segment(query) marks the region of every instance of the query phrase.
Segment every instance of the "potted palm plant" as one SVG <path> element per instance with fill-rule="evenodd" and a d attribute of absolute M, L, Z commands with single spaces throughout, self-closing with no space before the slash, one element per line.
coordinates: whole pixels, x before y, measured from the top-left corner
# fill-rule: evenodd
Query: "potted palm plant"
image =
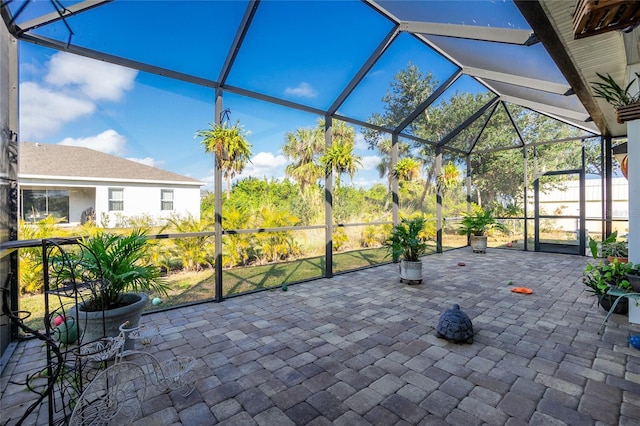
<path fill-rule="evenodd" d="M 99 232 L 94 236 L 81 239 L 80 244 L 87 251 L 72 252 L 66 253 L 70 260 L 65 263 L 74 266 L 62 272 L 68 276 L 83 277 L 101 277 L 98 281 L 87 286 L 88 296 L 71 310 L 72 317 L 76 318 L 82 342 L 90 342 L 105 337 L 114 337 L 118 335 L 120 326 L 128 320 L 131 328 L 137 326 L 143 310 L 149 301 L 148 292 L 153 291 L 162 295 L 166 294 L 166 285 L 159 267 L 146 263 L 147 252 L 146 233 L 141 230 L 134 230 L 128 234 L 119 234 Z"/>
<path fill-rule="evenodd" d="M 487 245 L 487 233 L 492 230 L 497 229 L 503 232 L 507 232 L 506 227 L 495 219 L 491 210 L 475 206 L 472 213 L 464 214 L 458 230 L 460 234 L 469 236 L 469 242 L 474 253 L 486 253 Z"/>
<path fill-rule="evenodd" d="M 640 118 L 640 92 L 632 93 L 631 88 L 637 79 L 634 78 L 624 87 L 619 84 L 608 74 L 604 75 L 596 72 L 601 81 L 591 83 L 591 87 L 595 93 L 595 96 L 603 99 L 615 108 L 618 122 L 622 123 Z M 640 79 L 640 74 L 635 73 L 636 77 Z"/>
<path fill-rule="evenodd" d="M 426 241 L 425 228 L 427 220 L 424 216 L 417 216 L 412 218 L 402 218 L 401 221 L 392 228 L 390 237 L 385 241 L 385 245 L 389 251 L 394 260 L 400 260 L 400 281 L 406 280 L 410 283 L 418 282 L 422 283 L 422 264 L 420 257 L 426 254 L 428 246 Z"/>

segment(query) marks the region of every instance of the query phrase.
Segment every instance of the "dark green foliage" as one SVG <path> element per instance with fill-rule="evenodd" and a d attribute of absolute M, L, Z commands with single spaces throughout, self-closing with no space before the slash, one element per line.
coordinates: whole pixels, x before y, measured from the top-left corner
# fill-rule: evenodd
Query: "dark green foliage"
<path fill-rule="evenodd" d="M 384 245 L 388 248 L 393 259 L 399 259 L 409 261 L 418 261 L 420 256 L 425 255 L 428 247 L 426 241 L 424 230 L 427 220 L 425 217 L 421 216 L 410 218 L 402 218 L 400 222 L 392 228 L 390 236 Z"/>
<path fill-rule="evenodd" d="M 278 181 L 274 179 L 259 179 L 252 177 L 241 180 L 234 184 L 231 199 L 223 201 L 223 210 L 228 207 L 253 210 L 266 206 L 292 211 L 292 208 L 300 197 L 298 185 L 288 180 Z"/>
<path fill-rule="evenodd" d="M 207 192 L 201 194 L 201 200 L 200 209 L 201 217 L 207 217 L 214 218 L 215 197 L 213 192 Z"/>
<path fill-rule="evenodd" d="M 599 257 L 628 257 L 628 245 L 627 241 L 619 241 L 617 238 L 617 231 L 614 231 L 604 240 L 600 244 L 590 236 L 589 241 L 589 247 L 593 258 L 596 259 Z"/>
<path fill-rule="evenodd" d="M 369 210 L 369 205 L 366 203 L 365 198 L 366 190 L 350 186 L 345 186 L 334 189 L 334 196 L 335 201 L 334 206 L 334 220 L 339 223 L 344 223 L 350 221 L 356 221 L 361 219 Z"/>
<path fill-rule="evenodd" d="M 459 233 L 462 235 L 471 235 L 480 236 L 485 235 L 489 230 L 497 229 L 507 233 L 507 229 L 501 223 L 496 221 L 492 211 L 476 207 L 472 213 L 463 213 L 463 219 L 460 224 Z"/>
<path fill-rule="evenodd" d="M 595 295 L 605 295 L 608 290 L 611 286 L 626 290 L 630 290 L 631 286 L 626 276 L 633 268 L 632 263 L 623 263 L 615 259 L 611 263 L 599 262 L 596 264 L 588 264 L 583 274 L 583 282 Z"/>
<path fill-rule="evenodd" d="M 197 236 L 195 237 L 186 237 L 178 238 L 174 240 L 173 256 L 181 261 L 183 269 L 187 271 L 197 271 L 201 270 L 206 266 L 211 267 L 214 256 L 213 251 L 213 242 L 214 238 L 211 236 Z M 168 227 L 178 233 L 193 233 L 210 232 L 215 228 L 211 217 L 207 216 L 197 219 L 191 216 L 181 217 L 174 216 L 168 219 L 167 227 L 163 228 L 163 233 Z"/>
<path fill-rule="evenodd" d="M 88 310 L 111 309 L 119 306 L 121 294 L 125 292 L 143 292 L 154 291 L 161 294 L 166 294 L 165 283 L 159 268 L 146 262 L 146 232 L 137 229 L 128 234 L 116 234 L 99 231 L 95 236 L 81 239 L 81 243 L 91 251 L 92 255 L 84 253 L 81 259 L 77 258 L 78 252 L 69 252 L 68 255 L 72 260 L 71 264 L 78 266 L 76 271 L 66 271 L 67 274 L 73 272 L 75 276 L 83 276 L 86 270 L 91 275 L 97 277 L 102 276 L 109 286 L 92 287 L 91 299 L 87 305 Z"/>
<path fill-rule="evenodd" d="M 592 88 L 596 94 L 596 97 L 603 98 L 608 103 L 615 107 L 625 106 L 640 102 L 640 92 L 633 94 L 629 92 L 636 79 L 631 80 L 624 88 L 616 82 L 609 74 L 604 75 L 596 72 L 601 81 L 591 83 Z M 636 77 L 640 78 L 640 74 L 636 73 Z"/>

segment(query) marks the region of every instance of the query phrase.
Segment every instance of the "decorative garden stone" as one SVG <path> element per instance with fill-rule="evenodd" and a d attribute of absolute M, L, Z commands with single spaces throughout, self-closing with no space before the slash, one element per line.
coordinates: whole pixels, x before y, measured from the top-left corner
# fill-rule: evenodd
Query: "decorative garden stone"
<path fill-rule="evenodd" d="M 473 329 L 472 322 L 468 315 L 461 310 L 458 304 L 454 304 L 452 308 L 447 310 L 441 315 L 436 329 L 438 338 L 439 337 L 459 343 L 464 342 L 469 343 L 473 343 Z"/>

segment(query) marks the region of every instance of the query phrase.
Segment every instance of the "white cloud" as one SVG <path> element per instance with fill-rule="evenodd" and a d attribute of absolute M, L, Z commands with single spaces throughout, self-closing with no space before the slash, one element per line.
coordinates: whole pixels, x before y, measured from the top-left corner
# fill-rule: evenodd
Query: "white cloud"
<path fill-rule="evenodd" d="M 357 178 L 352 181 L 353 185 L 357 187 L 361 187 L 367 189 L 371 188 L 372 186 L 376 184 L 381 184 L 386 185 L 389 183 L 384 179 L 371 179 Z"/>
<path fill-rule="evenodd" d="M 201 188 L 201 190 L 206 190 L 212 192 L 214 191 L 214 176 L 213 169 L 211 169 L 209 175 L 208 173 L 205 177 L 199 178 L 196 179 L 198 180 L 205 183 Z M 224 190 L 224 186 L 223 184 L 223 188 Z"/>
<path fill-rule="evenodd" d="M 137 71 L 104 62 L 61 52 L 53 55 L 47 65 L 47 73 L 42 83 L 33 81 L 20 83 L 20 117 L 21 141 L 35 141 L 45 138 L 58 131 L 67 123 L 75 120 L 82 116 L 93 114 L 96 109 L 96 100 L 120 101 L 125 91 L 133 89 Z"/>
<path fill-rule="evenodd" d="M 85 95 L 94 100 L 106 99 L 112 101 L 117 101 L 121 99 L 124 92 L 133 88 L 137 71 L 116 65 L 63 52 L 53 54 L 48 64 L 50 70 L 45 78 L 46 83 L 58 87 L 78 87 Z"/>
<path fill-rule="evenodd" d="M 95 111 L 95 104 L 89 101 L 83 100 L 45 88 L 34 82 L 20 83 L 20 115 L 21 141 L 34 141 L 60 129 L 63 124 Z"/>
<path fill-rule="evenodd" d="M 371 170 L 376 169 L 377 165 L 380 163 L 381 159 L 379 156 L 375 155 L 370 155 L 372 156 L 366 156 L 362 157 L 362 161 L 363 169 L 366 170 Z"/>
<path fill-rule="evenodd" d="M 155 160 L 154 158 L 150 157 L 146 157 L 144 158 L 127 158 L 128 160 L 153 167 L 160 168 L 164 165 L 164 161 L 160 160 Z"/>
<path fill-rule="evenodd" d="M 364 150 L 368 150 L 369 146 L 367 142 L 364 140 L 364 136 L 361 132 L 356 132 L 354 139 L 354 147 L 355 149 Z"/>
<path fill-rule="evenodd" d="M 114 155 L 121 156 L 125 150 L 126 138 L 122 135 L 118 134 L 115 130 L 109 129 L 95 136 L 83 138 L 66 138 L 59 142 L 60 145 L 64 145 L 77 146 L 89 148 L 109 154 Z"/>
<path fill-rule="evenodd" d="M 285 95 L 291 95 L 297 97 L 311 98 L 316 97 L 317 93 L 309 84 L 305 82 L 301 82 L 297 87 L 287 87 L 285 90 Z"/>
<path fill-rule="evenodd" d="M 247 164 L 242 174 L 242 177 L 251 176 L 261 179 L 264 177 L 280 176 L 284 175 L 283 169 L 287 162 L 286 158 L 282 155 L 275 155 L 270 152 L 260 152 L 251 158 L 251 162 Z"/>

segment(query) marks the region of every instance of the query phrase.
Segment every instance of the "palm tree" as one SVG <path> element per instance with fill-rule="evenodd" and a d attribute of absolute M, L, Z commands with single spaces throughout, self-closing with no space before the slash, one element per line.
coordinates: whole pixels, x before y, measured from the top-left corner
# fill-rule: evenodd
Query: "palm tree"
<path fill-rule="evenodd" d="M 197 131 L 195 136 L 203 138 L 202 143 L 205 147 L 206 153 L 213 153 L 217 160 L 218 167 L 222 170 L 226 183 L 226 189 L 227 199 L 230 199 L 231 181 L 237 174 L 242 172 L 246 164 L 250 161 L 251 151 L 251 145 L 246 138 L 251 132 L 245 132 L 237 120 L 234 125 L 230 126 L 227 120 L 221 124 L 208 123 L 211 128 Z"/>
<path fill-rule="evenodd" d="M 356 171 L 362 167 L 361 157 L 353 155 L 355 132 L 353 127 L 342 121 L 334 120 L 332 123 L 332 145 L 326 151 L 324 155 L 320 158 L 320 162 L 327 172 L 330 170 L 336 171 L 336 187 L 340 188 L 340 178 L 343 173 L 348 173 L 352 179 Z M 318 122 L 318 131 L 321 135 L 325 127 L 325 120 L 321 118 Z"/>
<path fill-rule="evenodd" d="M 398 179 L 400 181 L 410 181 L 416 179 L 420 174 L 420 162 L 413 158 L 406 157 L 399 160 L 394 168 L 393 173 Z"/>
<path fill-rule="evenodd" d="M 292 132 L 287 132 L 285 136 L 287 141 L 282 149 L 284 154 L 292 163 L 288 164 L 285 169 L 285 173 L 299 184 L 302 192 L 304 193 L 306 187 L 316 182 L 322 175 L 322 167 L 319 163 L 318 159 L 324 149 L 324 142 L 320 134 L 317 130 L 306 128 L 302 128 Z"/>
<path fill-rule="evenodd" d="M 313 129 L 305 128 L 297 129 L 294 133 L 288 132 L 286 136 L 287 141 L 282 149 L 286 157 L 294 162 L 286 166 L 285 173 L 299 183 L 302 191 L 309 185 L 315 182 L 322 177 L 323 170 L 334 169 L 338 174 L 335 185 L 339 186 L 340 174 L 347 172 L 352 176 L 361 165 L 361 158 L 352 154 L 354 144 L 355 130 L 345 122 L 337 120 L 332 123 L 332 138 L 333 144 L 321 158 L 324 151 L 324 137 L 325 119 L 319 119 L 317 127 Z"/>
<path fill-rule="evenodd" d="M 457 166 L 453 163 L 449 161 L 444 167 L 441 173 L 438 177 L 437 181 L 443 193 L 448 190 L 455 188 L 459 184 L 460 178 L 460 172 Z"/>
<path fill-rule="evenodd" d="M 353 178 L 353 176 L 358 169 L 362 167 L 361 157 L 359 156 L 353 155 L 353 142 L 349 143 L 348 141 L 342 142 L 335 142 L 327 150 L 324 156 L 321 157 L 320 161 L 327 171 L 332 170 L 336 172 L 336 187 L 340 188 L 340 176 L 344 173 L 348 173 L 351 178 Z"/>
<path fill-rule="evenodd" d="M 333 143 L 350 143 L 353 147 L 355 136 L 355 132 L 354 128 L 343 121 L 337 120 L 332 121 L 332 139 Z M 319 119 L 317 128 L 319 133 L 322 135 L 324 131 L 325 125 L 325 119 Z"/>

